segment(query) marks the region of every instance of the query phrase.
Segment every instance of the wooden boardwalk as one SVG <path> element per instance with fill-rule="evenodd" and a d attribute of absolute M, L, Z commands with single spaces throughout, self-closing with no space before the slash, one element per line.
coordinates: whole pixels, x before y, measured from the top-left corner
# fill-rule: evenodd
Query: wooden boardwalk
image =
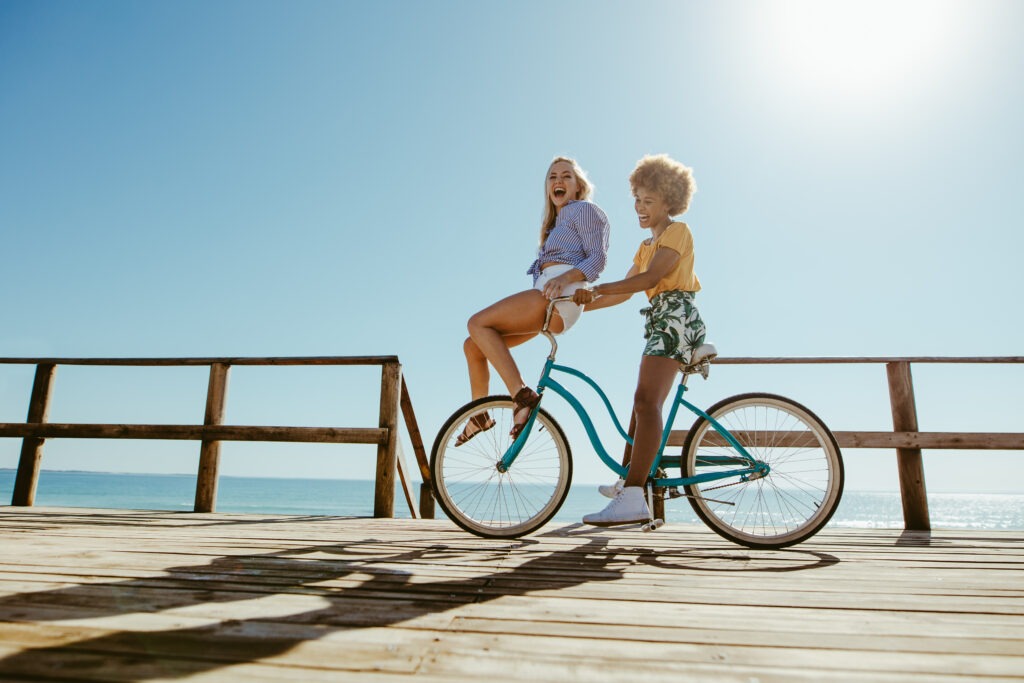
<path fill-rule="evenodd" d="M 702 527 L 669 526 L 649 535 L 632 528 L 600 530 L 574 525 L 551 525 L 539 535 L 511 542 L 478 540 L 443 520 L 403 520 L 2 507 L 0 519 L 0 680 L 411 681 L 629 681 L 1024 681 L 1024 532 L 829 530 L 788 551 L 753 551 L 729 544 Z"/>

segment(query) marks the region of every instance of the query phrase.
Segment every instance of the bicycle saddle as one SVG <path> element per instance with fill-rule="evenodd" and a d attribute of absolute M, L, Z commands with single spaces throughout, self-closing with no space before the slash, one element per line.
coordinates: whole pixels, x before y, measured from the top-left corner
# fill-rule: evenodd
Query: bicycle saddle
<path fill-rule="evenodd" d="M 716 347 L 711 343 L 704 343 L 695 350 L 692 355 L 690 365 L 697 365 L 705 360 L 712 361 L 718 354 Z"/>
<path fill-rule="evenodd" d="M 710 343 L 705 343 L 700 346 L 691 354 L 691 363 L 683 368 L 684 375 L 699 373 L 703 377 L 707 379 L 709 372 L 709 367 L 708 363 L 715 358 L 718 354 L 716 347 Z"/>

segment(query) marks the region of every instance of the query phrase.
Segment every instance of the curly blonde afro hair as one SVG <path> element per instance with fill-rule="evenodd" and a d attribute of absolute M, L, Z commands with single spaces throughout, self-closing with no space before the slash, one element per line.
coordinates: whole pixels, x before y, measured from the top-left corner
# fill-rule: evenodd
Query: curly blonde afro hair
<path fill-rule="evenodd" d="M 634 195 L 641 189 L 658 194 L 668 204 L 669 214 L 674 216 L 685 212 L 696 189 L 692 169 L 672 159 L 666 153 L 657 155 L 645 155 L 637 164 L 629 178 L 631 189 Z"/>

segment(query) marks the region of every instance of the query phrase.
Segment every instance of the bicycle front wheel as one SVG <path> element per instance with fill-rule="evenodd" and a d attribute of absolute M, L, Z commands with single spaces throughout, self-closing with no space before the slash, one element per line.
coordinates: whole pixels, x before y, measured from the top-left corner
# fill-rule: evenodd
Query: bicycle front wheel
<path fill-rule="evenodd" d="M 450 519 L 463 529 L 485 538 L 514 538 L 530 533 L 551 519 L 563 503 L 571 483 L 572 465 L 570 450 L 562 429 L 546 411 L 540 409 L 526 443 L 512 465 L 504 472 L 499 471 L 498 464 L 514 440 L 508 435 L 513 423 L 514 407 L 509 396 L 491 396 L 476 400 L 462 407 L 448 419 L 436 437 L 432 450 L 430 464 L 435 499 Z M 496 422 L 494 427 L 479 433 L 459 447 L 455 444 L 471 418 L 484 413 Z"/>
<path fill-rule="evenodd" d="M 706 413 L 724 427 L 755 460 L 768 466 L 768 474 L 758 479 L 755 475 L 714 480 L 685 487 L 696 515 L 718 534 L 739 544 L 754 548 L 781 548 L 798 543 L 812 536 L 828 522 L 840 502 L 844 481 L 844 470 L 840 451 L 833 435 L 820 419 L 799 403 L 780 396 L 757 393 L 725 398 Z M 690 476 L 743 468 L 748 463 L 706 418 L 699 417 L 689 432 L 683 449 L 683 476 Z"/>

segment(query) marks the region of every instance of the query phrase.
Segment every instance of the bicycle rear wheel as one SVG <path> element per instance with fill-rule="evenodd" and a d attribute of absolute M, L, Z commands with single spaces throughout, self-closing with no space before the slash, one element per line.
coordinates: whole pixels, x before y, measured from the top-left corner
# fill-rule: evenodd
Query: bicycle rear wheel
<path fill-rule="evenodd" d="M 526 443 L 510 468 L 502 473 L 496 466 L 514 441 L 508 434 L 512 427 L 514 410 L 511 398 L 507 396 L 491 396 L 476 400 L 462 407 L 448 419 L 436 437 L 432 450 L 430 464 L 435 499 L 450 519 L 463 529 L 485 538 L 511 538 L 531 533 L 551 519 L 563 503 L 571 483 L 572 465 L 570 450 L 562 429 L 546 411 L 540 409 Z M 472 417 L 485 412 L 495 421 L 495 427 L 479 433 L 461 446 L 456 446 L 456 440 Z"/>
<path fill-rule="evenodd" d="M 844 481 L 844 470 L 840 451 L 833 435 L 819 418 L 799 403 L 780 396 L 759 393 L 741 395 L 725 399 L 708 410 L 707 414 L 729 431 L 754 459 L 768 465 L 770 469 L 766 476 L 743 481 L 739 476 L 686 486 L 691 505 L 698 516 L 719 535 L 742 545 L 755 548 L 781 548 L 798 543 L 812 536 L 828 522 L 840 502 Z M 707 419 L 699 417 L 688 434 L 683 449 L 683 476 L 742 468 L 747 462 L 715 429 Z"/>

